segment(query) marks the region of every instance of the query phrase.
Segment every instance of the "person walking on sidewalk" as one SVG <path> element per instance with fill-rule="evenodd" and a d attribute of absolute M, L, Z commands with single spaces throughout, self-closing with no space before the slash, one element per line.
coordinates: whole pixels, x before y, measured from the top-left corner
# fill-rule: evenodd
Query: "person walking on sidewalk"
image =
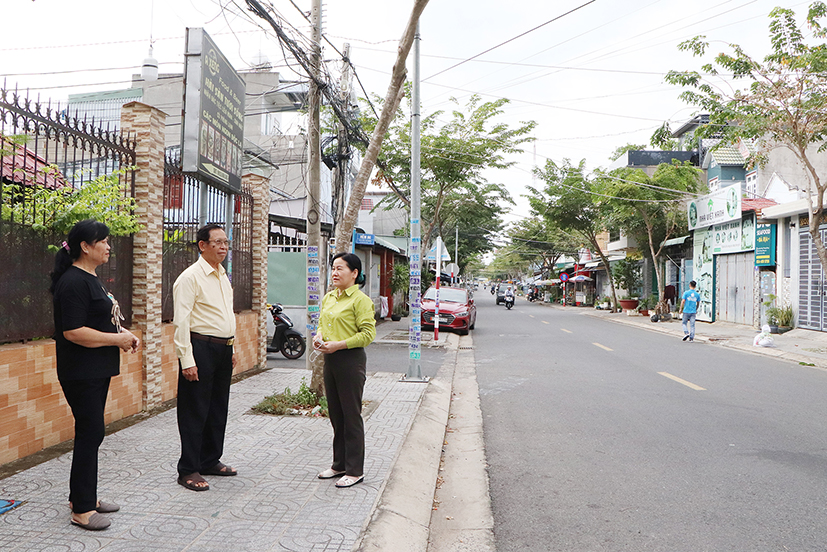
<path fill-rule="evenodd" d="M 695 290 L 696 286 L 696 282 L 694 280 L 690 282 L 690 289 L 684 292 L 681 303 L 682 321 L 682 328 L 685 334 L 682 341 L 694 341 L 695 331 L 695 322 L 697 310 L 700 300 L 700 294 Z"/>
<path fill-rule="evenodd" d="M 174 315 L 174 344 L 179 363 L 177 418 L 181 444 L 181 455 L 177 465 L 179 484 L 193 491 L 206 491 L 210 486 L 202 475 L 235 476 L 237 471 L 221 462 L 227 420 L 231 379 L 236 362 L 233 346 L 236 324 L 233 308 L 233 292 L 226 271 L 221 264 L 227 255 L 230 243 L 222 227 L 216 224 L 208 224 L 198 230 L 196 237 L 200 255 L 197 261 L 181 273 L 173 285 Z"/>
<path fill-rule="evenodd" d="M 318 331 L 313 340 L 314 349 L 324 353 L 324 382 L 330 420 L 334 430 L 333 449 L 333 462 L 330 468 L 318 474 L 318 479 L 340 478 L 335 485 L 339 488 L 347 488 L 362 482 L 364 478 L 365 439 L 364 424 L 361 414 L 363 392 L 366 379 L 366 356 L 365 349 L 375 338 L 376 334 L 373 301 L 356 287 L 365 283 L 361 260 L 355 254 L 339 253 L 333 257 L 331 278 L 334 289 L 325 295 L 322 302 Z"/>
<path fill-rule="evenodd" d="M 110 522 L 103 514 L 120 510 L 119 505 L 99 500 L 97 496 L 98 451 L 105 434 L 104 412 L 111 378 L 119 374 L 120 350 L 137 352 L 141 340 L 119 324 L 123 320 L 117 300 L 105 288 L 96 273 L 96 268 L 109 261 L 110 247 L 108 242 L 109 228 L 104 224 L 90 218 L 76 223 L 56 255 L 50 290 L 53 295 L 57 374 L 62 389 L 75 421 L 75 435 L 69 485 L 70 491 L 71 523 L 89 530 L 102 530 L 110 526 Z"/>

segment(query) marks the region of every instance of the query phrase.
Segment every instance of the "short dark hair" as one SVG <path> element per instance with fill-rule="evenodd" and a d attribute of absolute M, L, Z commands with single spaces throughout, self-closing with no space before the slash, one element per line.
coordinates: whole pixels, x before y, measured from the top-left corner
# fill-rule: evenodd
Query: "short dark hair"
<path fill-rule="evenodd" d="M 366 279 L 362 269 L 362 263 L 360 258 L 356 254 L 343 252 L 337 254 L 332 258 L 331 263 L 337 259 L 341 258 L 348 266 L 351 271 L 355 270 L 358 271 L 356 280 L 356 284 L 363 286 L 365 283 Z"/>
<path fill-rule="evenodd" d="M 200 241 L 209 242 L 210 238 L 210 234 L 212 230 L 218 229 L 223 231 L 225 229 L 220 224 L 214 223 L 209 223 L 202 227 L 197 231 L 196 238 L 196 246 Z"/>
<path fill-rule="evenodd" d="M 692 288 L 696 287 L 697 284 L 696 283 L 693 279 L 689 284 Z"/>

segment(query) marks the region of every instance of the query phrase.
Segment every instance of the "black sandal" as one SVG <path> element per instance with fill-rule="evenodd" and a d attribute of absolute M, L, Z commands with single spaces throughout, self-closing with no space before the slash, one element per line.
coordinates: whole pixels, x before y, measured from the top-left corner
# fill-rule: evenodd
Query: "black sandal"
<path fill-rule="evenodd" d="M 209 485 L 203 486 L 198 486 L 197 483 L 207 483 L 207 481 L 197 472 L 184 476 L 179 476 L 177 482 L 181 485 L 188 489 L 195 491 L 205 491 L 209 490 Z"/>

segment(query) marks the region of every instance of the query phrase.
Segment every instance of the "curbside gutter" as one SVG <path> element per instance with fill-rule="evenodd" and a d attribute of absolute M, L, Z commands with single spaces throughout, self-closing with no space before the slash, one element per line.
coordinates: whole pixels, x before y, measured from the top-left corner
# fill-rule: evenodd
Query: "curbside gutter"
<path fill-rule="evenodd" d="M 447 342 L 447 357 L 435 377 L 431 379 L 418 407 L 416 414 L 378 498 L 365 529 L 353 547 L 353 551 L 364 552 L 425 552 L 428 546 L 429 528 L 442 451 L 451 403 L 454 374 L 456 369 L 459 339 L 455 334 L 449 334 Z"/>

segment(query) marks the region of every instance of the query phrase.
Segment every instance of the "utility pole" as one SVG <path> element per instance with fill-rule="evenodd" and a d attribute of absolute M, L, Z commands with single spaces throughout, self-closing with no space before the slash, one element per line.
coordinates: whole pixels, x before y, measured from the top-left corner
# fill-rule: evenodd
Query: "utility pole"
<path fill-rule="evenodd" d="M 337 166 L 334 183 L 334 232 L 344 215 L 345 201 L 347 194 L 347 171 L 349 164 L 349 146 L 348 133 L 341 119 L 338 123 L 337 150 Z M 350 103 L 350 44 L 345 42 L 343 49 L 343 62 L 341 78 L 339 86 L 339 95 L 346 110 Z"/>
<path fill-rule="evenodd" d="M 458 221 L 457 223 L 455 233 L 455 254 L 453 262 L 458 268 Z M 457 283 L 459 280 L 458 273 L 459 267 L 455 277 L 452 271 L 452 285 L 455 285 L 454 277 Z M 467 277 L 466 280 L 467 282 Z"/>
<path fill-rule="evenodd" d="M 421 239 L 420 212 L 420 130 L 421 124 L 420 101 L 420 38 L 419 23 L 417 22 L 413 45 L 412 119 L 411 146 L 411 200 L 409 262 L 410 277 L 409 284 L 409 301 L 411 312 L 409 331 L 409 368 L 402 381 L 420 382 L 428 380 L 423 378 L 421 370 L 421 277 L 423 254 Z"/>
<path fill-rule="evenodd" d="M 326 248 L 321 248 L 321 221 L 320 184 L 320 113 L 321 93 L 319 88 L 321 55 L 321 18 L 322 0 L 312 0 L 311 14 L 312 30 L 311 77 L 309 87 L 308 140 L 309 154 L 308 159 L 309 165 L 308 194 L 306 200 L 307 266 L 307 320 L 306 343 L 311 344 L 318 327 L 321 299 L 325 290 L 325 282 L 322 278 L 322 265 L 326 263 Z M 306 357 L 306 367 L 312 372 L 310 388 L 320 395 L 324 395 L 321 362 L 313 362 L 312 355 L 308 353 Z"/>

